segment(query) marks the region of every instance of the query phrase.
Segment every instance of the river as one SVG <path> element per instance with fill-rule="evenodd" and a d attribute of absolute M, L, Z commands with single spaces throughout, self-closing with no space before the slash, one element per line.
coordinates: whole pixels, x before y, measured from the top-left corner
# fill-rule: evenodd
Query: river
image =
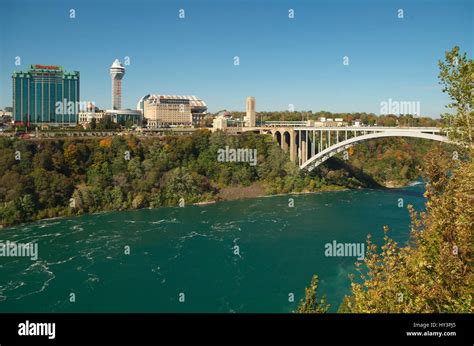
<path fill-rule="evenodd" d="M 386 190 L 351 190 L 311 194 L 267 197 L 179 208 L 168 208 L 113 212 L 41 221 L 0 230 L 0 242 L 38 243 L 38 260 L 25 257 L 0 257 L 0 312 L 290 312 L 294 310 L 313 274 L 318 274 L 320 279 L 319 294 L 325 294 L 333 312 L 350 289 L 349 273 L 353 273 L 356 257 L 330 257 L 325 255 L 325 243 L 365 243 L 367 234 L 372 233 L 375 242 L 381 243 L 384 224 L 390 227 L 392 237 L 403 244 L 408 240 L 410 220 L 406 206 L 411 203 L 418 210 L 422 209 L 425 201 L 423 197 L 424 185 L 418 184 L 406 188 Z M 294 207 L 289 207 L 289 198 L 294 199 Z"/>

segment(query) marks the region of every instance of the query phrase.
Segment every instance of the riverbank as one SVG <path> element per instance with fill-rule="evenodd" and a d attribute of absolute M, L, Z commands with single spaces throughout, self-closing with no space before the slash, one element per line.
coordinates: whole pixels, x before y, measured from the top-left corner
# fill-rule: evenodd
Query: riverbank
<path fill-rule="evenodd" d="M 335 191 L 339 191 L 348 190 L 347 187 L 333 185 L 329 185 L 321 187 L 320 189 L 314 190 L 292 191 L 284 193 L 268 193 L 266 189 L 261 183 L 255 183 L 249 186 L 234 186 L 222 188 L 217 195 L 215 200 L 208 203 L 213 203 L 221 201 L 230 201 L 235 200 L 256 198 L 263 197 L 271 197 L 287 195 L 293 195 L 308 194 L 326 192 Z"/>
<path fill-rule="evenodd" d="M 349 162 L 334 158 L 310 173 L 301 171 L 280 148 L 266 136 L 248 133 L 235 137 L 220 133 L 209 133 L 205 131 L 196 131 L 192 136 L 167 137 L 156 140 L 144 140 L 131 136 L 89 140 L 58 140 L 54 142 L 40 142 L 35 145 L 22 141 L 0 141 L 0 159 L 6 164 L 0 168 L 0 223 L 3 227 L 49 218 L 98 213 L 102 211 L 146 209 L 197 203 L 260 197 L 285 193 L 305 193 L 364 188 L 383 188 L 378 181 L 385 182 L 389 188 L 406 186 L 405 182 L 415 179 L 413 168 L 417 163 L 408 157 L 395 160 L 390 154 L 386 159 L 371 159 L 375 150 L 364 151 L 364 147 L 359 148 Z M 219 148 L 227 145 L 242 148 L 259 148 L 258 166 L 220 162 L 215 158 Z M 23 160 L 11 160 L 16 149 L 21 151 Z M 392 144 L 382 142 L 376 145 L 384 150 Z M 129 152 L 131 156 L 124 159 L 122 152 Z"/>
<path fill-rule="evenodd" d="M 203 206 L 213 204 L 220 202 L 241 200 L 265 197 L 273 197 L 299 195 L 314 194 L 328 192 L 352 190 L 362 190 L 365 188 L 351 188 L 335 185 L 327 185 L 315 190 L 292 191 L 284 193 L 268 193 L 265 187 L 260 183 L 255 183 L 248 186 L 228 186 L 220 189 L 213 199 L 200 201 L 188 204 L 190 205 Z M 128 211 L 146 209 L 159 209 L 169 207 L 172 205 L 166 205 L 153 208 L 138 208 L 116 209 L 106 209 L 91 213 L 84 213 L 76 214 L 70 211 L 72 209 L 65 208 L 61 211 L 59 216 L 37 218 L 26 222 L 22 222 L 6 225 L 0 225 L 0 230 L 10 227 L 40 221 L 60 219 L 67 217 L 85 215 L 95 215 L 117 211 Z M 419 181 L 415 181 L 403 184 L 399 182 L 392 182 L 383 187 L 389 189 L 397 189 L 415 185 L 420 183 Z"/>
<path fill-rule="evenodd" d="M 403 188 L 409 186 L 410 186 L 411 182 L 401 181 L 387 181 L 382 185 L 386 188 Z"/>

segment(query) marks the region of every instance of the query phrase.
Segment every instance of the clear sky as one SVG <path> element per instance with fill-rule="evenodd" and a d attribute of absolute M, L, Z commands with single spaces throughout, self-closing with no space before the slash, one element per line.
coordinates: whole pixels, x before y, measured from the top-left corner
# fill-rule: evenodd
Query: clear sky
<path fill-rule="evenodd" d="M 380 112 L 380 103 L 387 100 L 420 102 L 421 114 L 438 117 L 448 100 L 438 83 L 438 60 L 444 58 L 444 52 L 457 45 L 472 58 L 474 42 L 474 1 L 470 0 L 382 0 L 273 1 L 265 0 L 192 0 L 188 1 L 132 0 L 0 0 L 0 108 L 11 105 L 11 75 L 14 70 L 26 70 L 29 64 L 61 65 L 67 70 L 78 70 L 81 75 L 81 101 L 93 101 L 101 108 L 111 108 L 111 84 L 108 70 L 115 58 L 131 58 L 122 85 L 122 107 L 134 109 L 139 98 L 147 93 L 197 95 L 207 102 L 210 111 L 227 110 L 244 110 L 246 96 L 256 96 L 257 111 L 286 110 L 291 103 L 297 110 L 325 110 L 335 112 Z M 289 8 L 294 9 L 295 19 L 288 18 Z M 179 19 L 179 9 L 185 9 L 185 19 Z M 398 9 L 404 9 L 404 19 L 398 19 Z M 15 66 L 15 56 L 21 57 L 21 66 Z M 76 19 L 70 19 L 70 9 L 75 9 Z M 240 65 L 234 66 L 234 56 L 239 56 Z M 349 57 L 349 66 L 343 64 L 343 56 Z"/>

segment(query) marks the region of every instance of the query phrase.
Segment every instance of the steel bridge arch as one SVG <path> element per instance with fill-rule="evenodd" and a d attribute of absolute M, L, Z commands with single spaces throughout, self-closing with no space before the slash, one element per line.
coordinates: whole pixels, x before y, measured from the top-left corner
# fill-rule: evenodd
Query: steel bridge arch
<path fill-rule="evenodd" d="M 359 136 L 348 139 L 331 146 L 325 149 L 312 157 L 301 165 L 300 164 L 300 169 L 307 169 L 310 171 L 317 167 L 331 157 L 340 152 L 345 150 L 350 147 L 359 142 L 377 138 L 396 137 L 408 137 L 426 139 L 449 143 L 450 141 L 447 137 L 443 136 L 420 132 L 406 131 L 400 130 L 402 131 L 386 131 L 373 133 Z"/>

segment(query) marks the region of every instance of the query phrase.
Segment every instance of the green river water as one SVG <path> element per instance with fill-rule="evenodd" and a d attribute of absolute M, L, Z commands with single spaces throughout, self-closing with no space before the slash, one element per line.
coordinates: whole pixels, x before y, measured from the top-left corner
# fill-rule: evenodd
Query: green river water
<path fill-rule="evenodd" d="M 413 204 L 417 210 L 424 208 L 423 184 L 417 184 L 406 188 L 387 190 L 351 190 L 313 194 L 269 197 L 236 201 L 230 201 L 207 205 L 103 213 L 69 218 L 47 220 L 0 230 L 0 242 L 38 243 L 38 257 L 36 261 L 25 257 L 0 257 L 0 312 L 290 312 L 295 309 L 314 273 L 320 276 L 320 293 L 325 294 L 334 312 L 350 287 L 348 274 L 354 271 L 355 257 L 325 257 L 325 243 L 365 243 L 367 233 L 372 233 L 375 241 L 380 243 L 383 235 L 383 224 L 391 227 L 391 237 L 403 244 L 408 240 L 410 219 L 405 205 Z M 288 206 L 289 198 L 294 198 L 294 208 Z M 403 199 L 404 208 L 399 207 L 399 198 Z M 76 302 L 70 302 L 72 292 Z M 295 302 L 288 298 L 294 293 Z"/>

